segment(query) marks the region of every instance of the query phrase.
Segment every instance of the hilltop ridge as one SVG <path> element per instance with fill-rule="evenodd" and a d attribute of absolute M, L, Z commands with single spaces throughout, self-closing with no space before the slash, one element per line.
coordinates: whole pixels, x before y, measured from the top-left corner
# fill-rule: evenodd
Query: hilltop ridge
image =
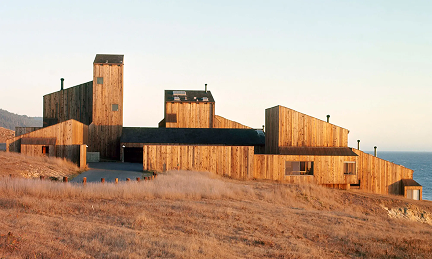
<path fill-rule="evenodd" d="M 42 117 L 31 117 L 24 115 L 20 115 L 13 113 L 10 112 L 6 110 L 0 109 L 0 127 L 7 128 L 5 129 L 15 130 L 15 127 L 42 127 L 43 123 Z"/>

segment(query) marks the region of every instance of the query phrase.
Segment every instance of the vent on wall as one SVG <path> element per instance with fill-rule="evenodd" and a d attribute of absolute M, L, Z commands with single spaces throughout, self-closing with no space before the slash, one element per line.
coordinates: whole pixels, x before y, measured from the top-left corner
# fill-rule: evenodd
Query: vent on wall
<path fill-rule="evenodd" d="M 173 91 L 173 95 L 177 95 L 184 96 L 186 95 L 186 91 Z"/>

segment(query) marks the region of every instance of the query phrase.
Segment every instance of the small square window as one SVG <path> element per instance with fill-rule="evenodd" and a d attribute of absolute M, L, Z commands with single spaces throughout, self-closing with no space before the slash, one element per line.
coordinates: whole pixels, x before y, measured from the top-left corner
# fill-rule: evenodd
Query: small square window
<path fill-rule="evenodd" d="M 345 161 L 344 164 L 343 173 L 347 175 L 356 175 L 356 163 L 353 161 Z"/>
<path fill-rule="evenodd" d="M 175 113 L 173 114 L 167 114 L 166 121 L 168 123 L 177 123 L 177 117 Z"/>
<path fill-rule="evenodd" d="M 118 104 L 112 104 L 112 111 L 118 111 L 118 108 L 119 110 Z"/>
<path fill-rule="evenodd" d="M 103 77 L 97 77 L 97 84 L 103 84 Z"/>

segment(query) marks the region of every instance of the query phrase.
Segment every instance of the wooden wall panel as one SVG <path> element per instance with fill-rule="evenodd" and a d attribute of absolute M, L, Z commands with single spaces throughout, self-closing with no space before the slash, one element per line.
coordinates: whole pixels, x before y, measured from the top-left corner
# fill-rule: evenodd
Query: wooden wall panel
<path fill-rule="evenodd" d="M 89 128 L 89 152 L 100 152 L 101 157 L 104 158 L 119 160 L 120 158 L 120 138 L 122 133 L 123 123 L 123 64 L 94 64 L 93 77 L 93 112 L 92 123 Z M 103 77 L 103 84 L 97 84 L 97 77 Z M 113 112 L 112 108 L 113 103 L 118 105 L 118 110 Z"/>
<path fill-rule="evenodd" d="M 358 168 L 358 174 L 360 182 L 360 189 L 375 193 L 385 194 L 404 195 L 401 181 L 403 179 L 413 179 L 413 170 L 407 168 L 379 158 L 356 149 L 352 149 L 358 156 L 357 160 Z"/>
<path fill-rule="evenodd" d="M 73 119 L 88 125 L 92 122 L 92 114 L 93 110 L 92 106 L 93 98 L 93 81 L 85 83 L 49 94 L 45 95 L 43 98 L 43 123 L 44 127 L 50 126 L 62 122 Z"/>
<path fill-rule="evenodd" d="M 41 129 L 43 127 L 15 127 L 15 137 L 25 134 Z"/>
<path fill-rule="evenodd" d="M 214 123 L 214 119 L 215 103 L 213 102 L 165 102 L 165 127 L 170 128 L 212 128 Z M 169 122 L 167 119 L 167 114 L 176 114 L 177 118 L 177 122 Z"/>
<path fill-rule="evenodd" d="M 265 179 L 293 183 L 311 183 L 313 182 L 319 184 L 354 184 L 358 181 L 356 175 L 344 175 L 343 170 L 343 161 L 356 161 L 356 156 L 305 156 L 283 155 L 254 155 L 254 163 L 253 178 L 258 179 Z M 285 161 L 310 161 L 314 162 L 314 176 L 285 176 Z"/>
<path fill-rule="evenodd" d="M 266 133 L 266 153 L 271 154 L 278 154 L 279 150 L 278 147 L 286 146 L 311 147 L 348 147 L 348 130 L 315 118 L 282 106 L 276 106 L 271 108 L 266 109 L 266 125 L 265 129 Z"/>
<path fill-rule="evenodd" d="M 213 128 L 229 128 L 248 129 L 252 129 L 252 128 L 239 123 L 225 118 L 217 115 L 215 115 L 213 123 Z"/>
<path fill-rule="evenodd" d="M 150 170 L 158 171 L 171 170 L 183 170 L 206 171 L 214 173 L 219 175 L 223 175 L 237 179 L 248 179 L 248 164 L 253 162 L 247 160 L 253 152 L 253 146 L 204 146 L 182 145 L 143 145 L 143 170 Z"/>
<path fill-rule="evenodd" d="M 279 146 L 278 144 L 280 136 L 278 135 L 280 134 L 279 127 L 287 128 L 285 127 L 289 122 L 287 117 L 279 117 L 279 106 L 274 107 L 265 110 L 265 152 L 268 154 L 279 154 Z"/>

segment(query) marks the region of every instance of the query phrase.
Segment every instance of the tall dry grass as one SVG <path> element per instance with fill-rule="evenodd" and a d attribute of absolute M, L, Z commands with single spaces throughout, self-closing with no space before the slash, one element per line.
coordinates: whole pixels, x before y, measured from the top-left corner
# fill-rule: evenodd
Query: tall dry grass
<path fill-rule="evenodd" d="M 28 156 L 20 153 L 10 152 L 0 152 L 0 176 L 7 176 L 11 175 L 16 177 L 33 178 L 37 178 L 42 175 L 49 177 L 60 177 L 73 175 L 79 173 L 80 169 L 73 163 L 65 159 L 53 157 L 41 156 L 40 157 Z"/>
<path fill-rule="evenodd" d="M 410 202 L 406 199 L 366 194 L 358 194 L 311 185 L 286 185 L 268 182 L 230 180 L 205 173 L 176 171 L 158 175 L 155 181 L 94 184 L 87 185 L 34 180 L 2 178 L 0 182 L 0 257 L 15 258 L 206 258 L 336 258 L 359 257 L 373 258 L 398 257 L 428 257 L 431 253 L 432 229 L 430 225 L 408 220 L 390 218 L 383 207 L 415 206 L 427 213 L 432 212 L 432 206 L 424 202 Z"/>

